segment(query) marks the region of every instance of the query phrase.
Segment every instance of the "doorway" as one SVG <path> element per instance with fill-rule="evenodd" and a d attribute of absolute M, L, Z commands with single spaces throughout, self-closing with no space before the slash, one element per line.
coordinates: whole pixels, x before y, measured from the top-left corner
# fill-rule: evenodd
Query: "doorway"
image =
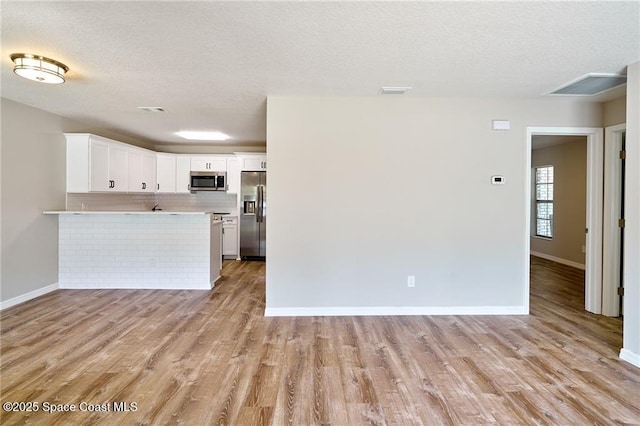
<path fill-rule="evenodd" d="M 527 241 L 525 256 L 526 305 L 528 310 L 530 284 L 529 280 L 531 227 L 532 187 L 532 165 L 531 158 L 532 140 L 535 135 L 580 136 L 585 136 L 587 141 L 586 215 L 585 240 L 585 310 L 597 314 L 602 314 L 602 268 L 603 181 L 604 170 L 603 163 L 604 152 L 603 135 L 603 129 L 599 128 L 565 127 L 527 127 L 527 134 L 526 158 L 525 201 L 526 222 L 525 231 L 525 241 Z"/>
<path fill-rule="evenodd" d="M 584 136 L 552 135 L 533 135 L 532 140 L 532 195 L 530 252 L 532 256 L 581 270 L 573 275 L 574 279 L 580 277 L 581 295 L 575 302 L 584 307 L 585 236 L 586 210 L 587 138 Z M 539 262 L 532 257 L 531 262 L 539 268 L 548 265 L 549 272 L 553 271 L 557 265 L 547 262 Z M 552 281 L 561 286 L 565 280 Z M 565 287 L 554 289 L 564 292 Z"/>

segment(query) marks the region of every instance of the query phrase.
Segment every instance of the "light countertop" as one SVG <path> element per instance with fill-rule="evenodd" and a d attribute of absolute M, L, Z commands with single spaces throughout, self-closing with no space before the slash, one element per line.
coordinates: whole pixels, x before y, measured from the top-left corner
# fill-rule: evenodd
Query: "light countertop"
<path fill-rule="evenodd" d="M 44 211 L 43 214 L 54 215 L 195 215 L 212 214 L 212 211 L 173 211 L 167 210 L 149 211 L 120 211 L 116 210 L 106 211 L 77 211 L 60 210 L 56 211 Z"/>

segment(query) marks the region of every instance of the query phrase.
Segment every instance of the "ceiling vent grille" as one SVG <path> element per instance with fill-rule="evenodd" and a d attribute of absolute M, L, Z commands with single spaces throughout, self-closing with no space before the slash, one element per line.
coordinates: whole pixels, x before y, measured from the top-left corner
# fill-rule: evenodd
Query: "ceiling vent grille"
<path fill-rule="evenodd" d="M 411 88 L 412 87 L 381 87 L 379 94 L 382 95 L 402 95 L 407 93 Z"/>
<path fill-rule="evenodd" d="M 613 74 L 595 74 L 591 73 L 580 78 L 549 93 L 547 95 L 570 96 L 593 96 L 604 92 L 624 84 L 626 85 L 627 77 L 623 75 Z"/>
<path fill-rule="evenodd" d="M 165 112 L 165 110 L 161 107 L 137 107 L 137 109 L 141 110 L 141 111 L 154 113 L 161 112 Z"/>

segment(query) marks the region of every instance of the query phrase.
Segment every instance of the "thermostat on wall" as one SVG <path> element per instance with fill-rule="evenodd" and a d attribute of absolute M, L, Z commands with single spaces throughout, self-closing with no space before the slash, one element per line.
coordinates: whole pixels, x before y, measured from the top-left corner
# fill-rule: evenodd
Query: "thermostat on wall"
<path fill-rule="evenodd" d="M 492 184 L 497 185 L 502 185 L 505 183 L 505 179 L 504 176 L 500 175 L 495 175 L 491 177 L 491 180 Z"/>

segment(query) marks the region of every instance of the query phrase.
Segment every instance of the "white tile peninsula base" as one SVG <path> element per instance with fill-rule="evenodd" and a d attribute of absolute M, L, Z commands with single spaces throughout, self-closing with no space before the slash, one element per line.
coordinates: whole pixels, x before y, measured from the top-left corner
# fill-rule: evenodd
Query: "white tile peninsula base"
<path fill-rule="evenodd" d="M 221 222 L 212 222 L 210 214 L 59 214 L 59 287 L 66 289 L 194 289 L 210 290 L 220 275 L 221 263 L 220 241 Z"/>

